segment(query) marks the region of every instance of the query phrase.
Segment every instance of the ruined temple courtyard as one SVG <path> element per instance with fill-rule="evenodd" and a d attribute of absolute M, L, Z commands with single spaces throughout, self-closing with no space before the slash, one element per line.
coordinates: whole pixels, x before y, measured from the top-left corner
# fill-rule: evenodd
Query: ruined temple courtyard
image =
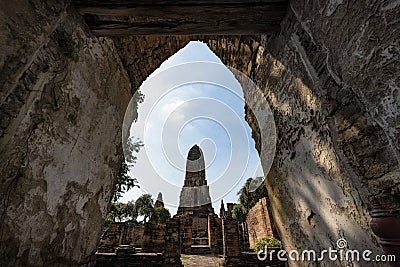
<path fill-rule="evenodd" d="M 227 203 L 227 210 L 222 200 L 219 217 L 214 211 L 206 178 L 205 160 L 202 150 L 198 145 L 194 145 L 189 151 L 187 157 L 185 179 L 181 191 L 177 213 L 163 225 L 157 224 L 151 221 L 142 225 L 133 225 L 129 222 L 123 223 L 111 223 L 103 235 L 96 254 L 96 266 L 140 266 L 144 264 L 151 266 L 263 266 L 284 266 L 284 262 L 280 263 L 275 257 L 267 262 L 258 261 L 257 254 L 253 251 L 257 233 L 260 237 L 267 236 L 273 237 L 272 229 L 265 199 L 260 200 L 250 213 L 246 222 L 240 223 L 232 216 L 233 203 Z M 155 205 L 164 205 L 161 192 Z M 253 238 L 249 239 L 249 229 Z"/>

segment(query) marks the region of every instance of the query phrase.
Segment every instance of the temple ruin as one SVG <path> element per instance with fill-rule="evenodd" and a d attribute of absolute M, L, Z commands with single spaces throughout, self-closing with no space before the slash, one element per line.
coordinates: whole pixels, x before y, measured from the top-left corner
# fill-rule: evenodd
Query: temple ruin
<path fill-rule="evenodd" d="M 154 266 L 181 266 L 181 254 L 213 255 L 220 258 L 224 266 L 265 266 L 266 262 L 258 261 L 256 255 L 249 247 L 254 244 L 249 242 L 247 223 L 239 224 L 232 216 L 233 203 L 227 203 L 227 210 L 222 200 L 219 217 L 214 211 L 206 177 L 205 159 L 202 150 L 198 145 L 194 145 L 188 152 L 185 176 L 180 196 L 179 206 L 176 214 L 164 225 L 158 225 L 150 222 L 135 226 L 128 222 L 122 223 L 111 223 L 101 240 L 96 255 L 97 266 L 106 267 L 118 264 L 129 264 L 129 266 L 140 266 L 145 263 Z M 251 221 L 251 232 L 259 237 L 272 236 L 272 232 L 265 232 L 263 228 L 267 223 L 271 229 L 269 216 L 265 206 L 260 204 L 264 212 L 258 212 L 259 206 L 255 206 L 248 219 L 250 221 L 260 215 L 265 216 L 258 218 L 260 226 L 256 229 Z M 162 194 L 159 192 L 155 206 L 163 205 Z M 273 261 L 268 261 L 269 265 L 282 266 L 275 256 Z M 268 201 L 264 198 L 259 202 L 264 204 Z"/>
<path fill-rule="evenodd" d="M 183 223 L 185 225 L 189 224 L 189 227 L 185 227 L 183 232 L 181 232 L 181 239 L 183 240 L 187 238 L 190 244 L 185 242 L 184 251 L 193 253 L 196 249 L 200 249 L 205 246 L 209 247 L 209 232 L 215 229 L 209 229 L 209 221 L 217 217 L 211 203 L 211 199 L 205 173 L 205 163 L 203 154 L 199 146 L 195 145 L 189 150 L 187 158 L 185 180 L 181 192 L 178 210 L 176 215 Z M 187 220 L 189 223 L 185 223 Z M 193 224 L 190 226 L 190 222 Z"/>
<path fill-rule="evenodd" d="M 122 151 L 121 143 L 122 121 L 133 91 L 165 60 L 192 40 L 202 40 L 226 65 L 244 72 L 259 87 L 273 111 L 278 135 L 275 158 L 266 182 L 273 218 L 286 250 L 307 248 L 318 251 L 335 246 L 338 239 L 346 239 L 348 249 L 369 250 L 382 254 L 389 246 L 398 248 L 399 231 L 375 235 L 369 224 L 372 218 L 375 231 L 379 221 L 388 220 L 394 226 L 400 217 L 400 65 L 400 45 L 399 2 L 394 0 L 336 1 L 305 0 L 289 1 L 258 1 L 247 12 L 230 14 L 224 6 L 249 6 L 243 1 L 216 1 L 228 22 L 218 31 L 210 24 L 188 20 L 179 13 L 169 13 L 161 25 L 165 31 L 149 35 L 135 35 L 111 37 L 95 35 L 97 21 L 102 24 L 98 32 L 121 26 L 134 33 L 136 25 L 126 26 L 127 22 L 137 20 L 118 15 L 114 23 L 107 6 L 97 10 L 108 14 L 90 16 L 94 7 L 79 5 L 79 1 L 47 0 L 22 0 L 0 2 L 0 129 L 0 196 L 0 266 L 74 266 L 90 262 L 96 249 L 110 201 Z M 168 262 L 177 260 L 179 220 L 173 220 L 166 225 Z M 252 129 L 257 151 L 263 151 L 266 145 L 260 137 L 259 129 L 253 115 L 247 109 L 246 120 Z M 128 6 L 135 16 L 141 9 L 151 1 L 140 1 L 140 6 Z M 109 1 L 116 4 L 119 11 L 131 1 Z M 229 229 L 229 213 L 221 224 L 223 229 Z M 289 262 L 293 266 L 310 266 L 310 262 Z M 172 36 L 166 31 L 177 28 L 193 32 L 176 31 Z M 257 102 L 254 96 L 244 94 L 246 101 Z M 342 266 L 345 262 L 329 262 L 330 266 Z M 259 26 L 251 31 L 254 20 L 260 20 Z M 68 42 L 59 42 L 65 32 Z M 232 33 L 237 27 L 238 35 Z M 180 1 L 171 1 L 176 6 Z M 269 9 L 273 4 L 278 9 Z"/>

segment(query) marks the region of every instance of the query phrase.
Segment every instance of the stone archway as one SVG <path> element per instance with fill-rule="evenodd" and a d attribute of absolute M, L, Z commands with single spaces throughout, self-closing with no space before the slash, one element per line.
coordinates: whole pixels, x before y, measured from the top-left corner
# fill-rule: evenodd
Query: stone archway
<path fill-rule="evenodd" d="M 399 162 L 400 148 L 398 127 L 399 115 L 399 66 L 394 63 L 398 60 L 398 24 L 394 23 L 398 6 L 370 1 L 348 3 L 311 1 L 291 3 L 289 11 L 281 25 L 281 33 L 272 37 L 263 36 L 135 37 L 111 39 L 93 37 L 77 14 L 64 3 L 34 1 L 19 5 L 3 4 L 1 19 L 7 23 L 0 29 L 3 36 L 1 58 L 1 157 L 0 168 L 2 172 L 1 265 L 77 264 L 94 251 L 100 232 L 100 223 L 106 212 L 119 155 L 120 125 L 125 108 L 129 100 L 129 81 L 118 54 L 130 55 L 128 64 L 133 66 L 139 83 L 164 60 L 193 38 L 205 41 L 224 63 L 244 72 L 260 86 L 274 111 L 279 137 L 276 158 L 267 183 L 274 216 L 286 248 L 322 249 L 334 245 L 339 236 L 345 238 L 350 248 L 381 250 L 368 227 L 371 196 L 375 196 L 388 208 L 399 211 Z M 61 51 L 58 35 L 62 30 L 83 41 L 77 64 Z M 252 128 L 257 148 L 263 149 L 251 113 L 246 117 Z"/>
<path fill-rule="evenodd" d="M 356 247 L 360 250 L 378 246 L 369 229 L 369 219 L 370 197 L 374 195 L 377 183 L 370 181 L 366 183 L 365 170 L 359 169 L 363 157 L 372 158 L 373 166 L 366 166 L 377 178 L 387 171 L 384 181 L 390 180 L 397 185 L 396 170 L 396 157 L 387 158 L 391 147 L 391 140 L 384 140 L 386 135 L 365 112 L 365 105 L 357 100 L 356 93 L 345 86 L 337 83 L 329 61 L 323 61 L 328 52 L 320 50 L 311 40 L 309 34 L 299 26 L 287 36 L 272 37 L 262 36 L 194 36 L 193 40 L 204 40 L 225 64 L 237 68 L 248 75 L 264 88 L 267 99 L 273 105 L 280 136 L 278 154 L 267 181 L 268 192 L 272 199 L 273 211 L 281 236 L 289 237 L 284 241 L 288 249 L 313 248 L 317 249 L 331 246 L 341 236 L 348 241 L 350 246 Z M 129 37 L 119 39 L 116 43 L 126 56 L 130 55 L 124 48 L 133 51 L 129 44 L 147 43 L 151 51 L 154 44 L 155 58 L 149 57 L 150 62 L 162 55 L 168 55 L 186 44 L 190 37 L 184 36 L 171 37 Z M 388 191 L 383 190 L 378 197 L 392 209 L 396 209 L 397 197 Z M 374 148 L 365 148 L 369 154 L 361 156 L 364 152 L 352 150 L 375 137 L 380 144 Z M 256 125 L 252 124 L 252 114 L 247 113 L 247 120 L 252 128 L 257 148 L 262 149 Z M 133 64 L 138 73 L 154 65 L 145 61 L 132 59 L 140 64 Z M 290 14 L 287 19 L 286 23 L 300 24 L 295 14 Z M 341 95 L 333 99 L 331 94 L 337 94 L 341 91 Z M 380 152 L 385 156 L 378 160 Z M 345 123 L 346 118 L 354 121 Z M 336 214 L 333 218 L 331 212 Z M 356 127 L 350 125 L 356 123 Z M 364 133 L 369 132 L 370 136 Z"/>

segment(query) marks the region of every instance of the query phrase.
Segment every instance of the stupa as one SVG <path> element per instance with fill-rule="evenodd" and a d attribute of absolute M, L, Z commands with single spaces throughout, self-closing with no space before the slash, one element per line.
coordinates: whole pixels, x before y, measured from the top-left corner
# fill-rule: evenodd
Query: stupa
<path fill-rule="evenodd" d="M 190 214 L 193 216 L 205 218 L 209 215 L 213 215 L 215 214 L 211 204 L 211 199 L 209 191 L 209 187 L 207 184 L 205 172 L 205 163 L 203 153 L 201 149 L 198 145 L 194 145 L 188 152 L 186 167 L 186 172 L 185 177 L 184 184 L 181 191 L 180 198 L 179 207 L 176 215 L 186 215 Z"/>

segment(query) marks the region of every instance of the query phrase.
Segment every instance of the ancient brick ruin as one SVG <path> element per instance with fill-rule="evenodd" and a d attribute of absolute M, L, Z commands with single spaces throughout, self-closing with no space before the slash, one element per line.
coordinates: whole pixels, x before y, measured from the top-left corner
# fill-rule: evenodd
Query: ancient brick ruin
<path fill-rule="evenodd" d="M 255 206 L 250 209 L 246 219 L 246 223 L 248 234 L 249 240 L 249 244 L 250 248 L 254 248 L 254 245 L 257 239 L 259 239 L 262 237 L 274 237 L 273 230 L 271 220 L 268 209 L 267 203 L 268 199 L 266 198 L 262 198 L 257 202 Z"/>
<path fill-rule="evenodd" d="M 185 177 L 180 196 L 180 203 L 176 214 L 164 226 L 148 222 L 143 225 L 132 225 L 132 223 L 111 223 L 101 239 L 97 255 L 97 266 L 110 266 L 116 262 L 121 264 L 128 263 L 132 266 L 136 266 L 135 261 L 139 267 L 141 263 L 150 263 L 154 266 L 179 266 L 181 262 L 180 258 L 181 254 L 211 254 L 222 257 L 225 266 L 256 266 L 263 263 L 258 261 L 254 252 L 250 251 L 250 246 L 255 242 L 249 238 L 248 232 L 253 233 L 258 238 L 272 235 L 270 220 L 266 208 L 266 199 L 261 199 L 250 212 L 249 224 L 253 226 L 248 231 L 246 223 L 240 224 L 232 217 L 233 203 L 228 203 L 226 210 L 222 200 L 219 218 L 211 204 L 211 198 L 206 178 L 205 162 L 202 150 L 198 145 L 194 145 L 188 152 Z M 163 205 L 161 192 L 157 198 L 156 205 Z M 257 225 L 250 221 L 258 217 L 262 224 Z M 263 228 L 266 222 L 269 227 L 270 232 Z M 274 257 L 275 262 L 268 263 L 280 264 Z M 127 254 L 129 245 L 131 254 Z"/>
<path fill-rule="evenodd" d="M 189 151 L 187 159 L 185 179 L 181 192 L 179 205 L 177 213 L 174 218 L 179 219 L 181 223 L 181 235 L 182 249 L 184 253 L 210 253 L 209 244 L 210 241 L 209 232 L 215 229 L 209 229 L 209 221 L 212 221 L 217 217 L 211 204 L 211 199 L 205 175 L 205 163 L 203 154 L 199 146 L 195 145 Z"/>
<path fill-rule="evenodd" d="M 70 1 L 57 0 L 1 1 L 0 21 L 0 146 L 1 199 L 0 208 L 0 266 L 73 266 L 92 261 L 110 201 L 121 154 L 121 124 L 132 93 L 126 65 L 131 69 L 139 86 L 165 60 L 192 40 L 202 40 L 228 66 L 238 69 L 250 77 L 263 93 L 274 114 L 278 135 L 276 154 L 266 182 L 275 224 L 287 250 L 306 248 L 320 250 L 335 246 L 336 239 L 346 238 L 349 249 L 370 250 L 383 253 L 381 243 L 368 226 L 371 218 L 381 220 L 383 212 L 371 214 L 373 196 L 394 220 L 400 219 L 400 133 L 399 129 L 400 103 L 399 4 L 392 0 L 338 1 L 302 0 L 290 1 L 282 14 L 275 31 L 236 35 L 186 35 L 123 36 L 116 38 L 95 36 Z M 178 258 L 180 221 L 172 220 L 166 227 L 168 263 L 176 262 Z M 83 45 L 77 49 L 78 63 L 62 54 L 58 38 L 63 31 Z M 257 150 L 265 149 L 252 114 L 248 111 L 246 119 L 252 128 Z M 222 217 L 209 223 L 222 226 L 209 241 L 215 248 L 220 240 L 217 234 L 223 226 Z M 267 12 L 263 8 L 260 14 L 256 6 L 251 11 L 262 19 Z M 246 20 L 243 16 L 241 20 L 231 20 L 231 26 Z M 245 92 L 246 101 L 257 101 Z M 301 262 L 298 266 L 308 266 L 309 262 Z M 190 227 L 190 222 L 181 227 Z"/>

